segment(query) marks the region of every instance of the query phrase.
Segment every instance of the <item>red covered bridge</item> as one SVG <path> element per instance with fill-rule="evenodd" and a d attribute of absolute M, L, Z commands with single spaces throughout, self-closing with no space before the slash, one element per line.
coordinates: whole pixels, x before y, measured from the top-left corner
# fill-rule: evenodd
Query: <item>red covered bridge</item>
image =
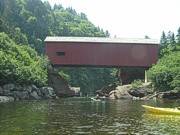
<path fill-rule="evenodd" d="M 152 64 L 155 64 L 157 60 L 158 56 L 158 46 L 159 42 L 157 40 L 149 39 L 130 39 L 110 38 L 88 37 L 48 37 L 45 39 L 46 47 L 46 53 L 52 65 L 57 66 L 87 66 L 110 67 L 141 67 L 148 68 L 152 66 Z"/>

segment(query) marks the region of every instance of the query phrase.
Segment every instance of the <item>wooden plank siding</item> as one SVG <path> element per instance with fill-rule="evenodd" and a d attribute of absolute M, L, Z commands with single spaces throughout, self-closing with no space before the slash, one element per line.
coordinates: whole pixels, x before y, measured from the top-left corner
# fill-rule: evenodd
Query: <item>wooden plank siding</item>
<path fill-rule="evenodd" d="M 69 41 L 71 42 L 55 41 L 49 41 L 45 41 L 46 46 L 45 48 L 46 54 L 48 57 L 52 65 L 57 66 L 84 66 L 113 67 L 150 67 L 157 62 L 158 56 L 158 43 L 150 43 L 152 44 L 144 43 L 120 43 L 114 42 L 116 43 L 106 42 L 81 42 L 75 41 L 77 42 Z"/>

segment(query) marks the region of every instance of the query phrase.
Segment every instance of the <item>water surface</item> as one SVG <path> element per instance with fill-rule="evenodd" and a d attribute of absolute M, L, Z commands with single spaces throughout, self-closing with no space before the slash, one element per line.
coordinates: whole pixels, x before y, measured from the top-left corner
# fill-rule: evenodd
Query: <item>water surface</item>
<path fill-rule="evenodd" d="M 35 101 L 28 101 L 0 104 L 0 135 L 87 135 L 85 134 L 92 135 L 146 135 L 180 135 L 180 129 L 179 127 L 180 123 L 180 116 L 154 115 L 145 113 L 144 109 L 140 106 L 143 104 L 165 107 L 176 106 L 180 105 L 180 101 L 136 101 L 126 100 L 106 101 L 96 102 L 86 98 L 68 98 L 66 99 L 53 100 Z"/>

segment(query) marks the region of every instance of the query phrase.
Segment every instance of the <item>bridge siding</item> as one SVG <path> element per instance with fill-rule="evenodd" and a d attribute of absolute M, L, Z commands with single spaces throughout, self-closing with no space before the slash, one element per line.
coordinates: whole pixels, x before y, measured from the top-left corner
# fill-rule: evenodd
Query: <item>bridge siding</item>
<path fill-rule="evenodd" d="M 69 42 L 46 42 L 46 53 L 49 58 L 50 62 L 54 65 L 64 65 L 69 66 L 67 65 L 82 66 L 84 65 L 89 66 L 111 66 L 130 67 L 149 67 L 156 63 L 158 56 L 158 45 L 156 44 L 151 44 L 121 43 L 97 43 Z M 59 56 L 55 53 L 58 52 L 65 52 L 65 56 Z"/>

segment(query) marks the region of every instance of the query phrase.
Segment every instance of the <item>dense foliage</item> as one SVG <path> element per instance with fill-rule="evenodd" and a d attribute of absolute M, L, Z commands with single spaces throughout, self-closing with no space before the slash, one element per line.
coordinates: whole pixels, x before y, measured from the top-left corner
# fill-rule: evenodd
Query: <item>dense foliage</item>
<path fill-rule="evenodd" d="M 14 56 L 13 62 L 18 60 L 19 64 L 25 63 L 30 65 L 29 67 L 19 66 L 18 74 L 21 74 L 21 77 L 17 75 L 15 80 L 16 71 L 14 71 L 14 65 L 8 65 L 6 62 L 4 66 L 0 66 L 0 72 L 3 72 L 4 76 L 0 76 L 0 80 L 4 80 L 4 77 L 10 73 L 4 72 L 6 66 L 12 68 L 11 73 L 15 77 L 11 78 L 10 76 L 6 78 L 6 81 L 14 81 L 17 79 L 19 83 L 40 83 L 37 79 L 38 78 L 33 77 L 32 71 L 36 73 L 39 69 L 40 71 L 38 72 L 42 73 L 44 67 L 34 69 L 36 65 L 35 59 L 44 59 L 38 56 L 34 50 L 27 47 L 28 46 L 22 46 L 25 44 L 35 49 L 38 53 L 40 55 L 44 53 L 44 39 L 48 36 L 75 36 L 98 37 L 104 37 L 109 36 L 108 31 L 104 31 L 98 27 L 94 26 L 88 19 L 84 13 L 77 13 L 74 9 L 70 8 L 64 8 L 60 5 L 55 5 L 52 8 L 48 2 L 43 2 L 40 0 L 0 0 L 0 32 L 5 32 L 13 41 L 7 44 L 14 46 L 15 44 L 22 45 L 15 48 L 21 49 L 24 48 L 29 51 L 29 54 L 35 54 L 31 57 L 27 56 L 28 58 L 26 59 L 26 52 L 21 52 L 25 54 L 21 59 Z M 107 84 L 113 82 L 115 79 L 114 75 L 115 69 L 107 68 L 103 69 L 99 68 L 64 68 L 60 70 L 60 74 L 68 80 L 72 86 L 80 86 L 84 92 L 84 93 L 91 92 L 102 87 Z M 39 80 L 44 80 L 41 82 L 42 85 L 46 80 L 40 73 L 39 77 Z M 13 53 L 17 53 L 19 52 L 10 52 L 13 50 L 6 48 L 9 52 Z M 30 67 L 34 65 L 31 69 Z M 26 70 L 25 68 L 30 68 Z M 10 56 L 10 54 L 7 55 Z"/>
<path fill-rule="evenodd" d="M 15 39 L 15 41 L 19 43 L 23 43 L 23 44 L 28 42 L 31 46 L 35 48 L 37 52 L 42 53 L 43 53 L 44 49 L 44 39 L 48 36 L 86 36 L 91 37 L 96 36 L 100 36 L 100 37 L 109 35 L 108 31 L 104 32 L 103 30 L 98 27 L 96 27 L 89 21 L 88 20 L 85 14 L 83 13 L 78 14 L 75 10 L 71 8 L 67 8 L 65 9 L 60 5 L 56 5 L 52 8 L 48 2 L 44 2 L 44 3 L 40 0 L 1 0 L 0 3 L 0 10 L 1 14 L 0 19 L 0 31 L 6 32 L 11 38 Z"/>
<path fill-rule="evenodd" d="M 166 37 L 164 31 L 161 38 L 160 51 L 160 58 L 156 66 L 155 64 L 149 71 L 150 78 L 152 81 L 154 85 L 156 90 L 164 91 L 176 89 L 180 90 L 180 27 L 179 29 L 175 39 L 174 33 L 171 32 L 170 31 Z"/>
<path fill-rule="evenodd" d="M 25 45 L 20 46 L 16 44 L 4 33 L 0 33 L 0 85 L 5 84 L 11 82 L 11 83 L 24 84 L 36 84 L 37 86 L 41 86 L 46 84 L 47 80 L 47 71 L 45 67 L 46 67 L 47 61 L 41 57 L 38 56 L 35 50 Z"/>
<path fill-rule="evenodd" d="M 117 81 L 117 77 L 116 75 L 117 69 L 113 68 L 92 68 L 94 67 L 88 68 L 76 67 L 72 68 L 72 67 L 70 68 L 64 68 L 62 69 L 63 73 L 70 75 L 68 76 L 64 76 L 72 86 L 81 87 L 81 91 L 86 95 L 87 94 L 94 94 L 96 90 L 97 90 L 111 83 L 113 83 Z"/>

